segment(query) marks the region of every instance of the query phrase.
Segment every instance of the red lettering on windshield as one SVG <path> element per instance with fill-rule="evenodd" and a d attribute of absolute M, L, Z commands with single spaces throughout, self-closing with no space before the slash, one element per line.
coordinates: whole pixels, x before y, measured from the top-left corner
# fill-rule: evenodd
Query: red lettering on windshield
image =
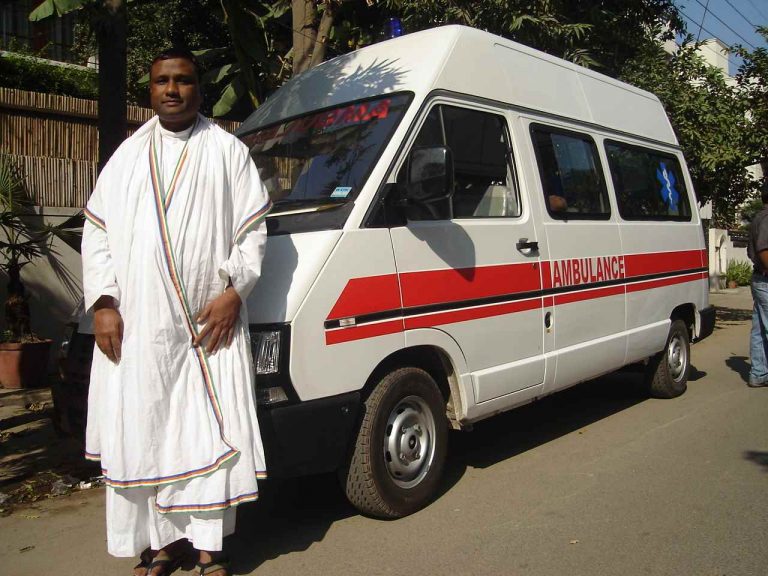
<path fill-rule="evenodd" d="M 321 131 L 328 128 L 355 124 L 363 122 L 368 122 L 375 119 L 382 120 L 388 118 L 391 100 L 388 98 L 383 100 L 374 102 L 355 104 L 342 108 L 312 115 L 266 129 L 258 132 L 248 139 L 254 144 L 262 144 L 272 139 L 294 133 L 304 133 L 313 130 Z"/>

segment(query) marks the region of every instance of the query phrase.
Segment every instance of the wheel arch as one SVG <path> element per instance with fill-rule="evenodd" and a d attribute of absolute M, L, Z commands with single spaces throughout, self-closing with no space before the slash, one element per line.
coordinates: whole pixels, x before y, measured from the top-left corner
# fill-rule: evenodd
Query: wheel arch
<path fill-rule="evenodd" d="M 364 402 L 373 391 L 380 380 L 388 373 L 398 368 L 405 367 L 413 367 L 423 369 L 433 378 L 446 402 L 446 416 L 451 427 L 455 429 L 461 428 L 458 415 L 462 414 L 463 402 L 456 367 L 447 351 L 434 344 L 419 344 L 400 349 L 392 353 L 382 360 L 371 373 L 361 391 L 361 397 Z"/>
<path fill-rule="evenodd" d="M 673 321 L 679 319 L 683 321 L 688 328 L 689 338 L 692 342 L 695 336 L 698 332 L 698 323 L 697 319 L 698 315 L 694 303 L 685 303 L 687 304 L 682 304 L 673 309 L 670 315 L 670 320 Z"/>

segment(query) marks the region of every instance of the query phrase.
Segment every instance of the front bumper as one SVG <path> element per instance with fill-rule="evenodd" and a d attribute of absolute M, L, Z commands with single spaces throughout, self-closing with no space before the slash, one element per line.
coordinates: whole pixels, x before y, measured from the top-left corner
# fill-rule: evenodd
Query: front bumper
<path fill-rule="evenodd" d="M 697 342 L 711 335 L 714 330 L 716 319 L 716 311 L 715 307 L 711 306 L 700 311 L 700 328 L 698 337 L 696 339 Z"/>
<path fill-rule="evenodd" d="M 334 471 L 344 465 L 349 453 L 350 442 L 357 427 L 361 401 L 359 392 L 353 392 L 336 396 L 281 406 L 258 406 L 258 419 L 267 460 L 267 472 L 270 478 L 287 478 Z"/>

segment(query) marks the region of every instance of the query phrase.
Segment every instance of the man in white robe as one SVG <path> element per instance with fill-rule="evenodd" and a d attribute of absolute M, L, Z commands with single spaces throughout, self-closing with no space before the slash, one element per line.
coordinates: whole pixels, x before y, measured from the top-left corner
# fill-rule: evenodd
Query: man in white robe
<path fill-rule="evenodd" d="M 197 113 L 201 102 L 197 64 L 189 52 L 172 49 L 156 58 L 151 67 L 150 94 L 155 116 L 120 146 L 103 170 L 87 206 L 83 243 L 85 310 L 92 310 L 97 344 L 92 365 L 86 445 L 87 457 L 100 460 L 107 485 L 107 531 L 109 552 L 116 556 L 142 556 L 135 574 L 163 575 L 178 567 L 180 544 L 188 540 L 199 553 L 200 575 L 225 576 L 229 573 L 221 554 L 223 537 L 234 531 L 234 506 L 257 499 L 257 480 L 267 473 L 256 416 L 245 300 L 259 278 L 266 237 L 265 217 L 272 205 L 245 145 Z"/>

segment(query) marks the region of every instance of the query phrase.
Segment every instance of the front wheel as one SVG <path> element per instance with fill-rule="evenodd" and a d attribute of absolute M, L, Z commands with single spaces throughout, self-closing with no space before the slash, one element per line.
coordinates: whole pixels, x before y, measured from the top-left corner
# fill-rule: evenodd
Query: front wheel
<path fill-rule="evenodd" d="M 382 518 L 400 518 L 423 508 L 433 497 L 442 475 L 446 456 L 448 434 L 444 400 L 432 377 L 422 369 L 409 367 L 394 370 L 383 377 L 365 403 L 365 411 L 349 466 L 341 472 L 341 478 L 348 500 L 364 514 Z"/>
<path fill-rule="evenodd" d="M 683 320 L 675 319 L 671 325 L 665 348 L 650 360 L 646 372 L 646 382 L 650 395 L 656 398 L 672 398 L 682 395 L 686 390 L 691 367 L 690 362 L 690 341 L 688 328 Z"/>

